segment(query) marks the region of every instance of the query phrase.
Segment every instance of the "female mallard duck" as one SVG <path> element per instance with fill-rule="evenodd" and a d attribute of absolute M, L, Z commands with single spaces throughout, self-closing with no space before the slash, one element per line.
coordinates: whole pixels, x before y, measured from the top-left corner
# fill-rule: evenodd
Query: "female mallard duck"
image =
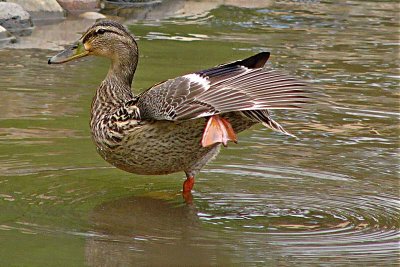
<path fill-rule="evenodd" d="M 138 61 L 138 47 L 134 39 L 124 26 L 114 21 L 104 20 L 96 23 L 85 32 L 79 40 L 70 47 L 49 59 L 48 64 L 57 64 L 90 55 L 103 56 L 111 59 L 111 66 L 106 77 L 97 90 L 92 103 L 90 125 L 93 139 L 101 156 L 107 161 L 118 168 L 132 173 L 150 175 L 158 175 L 184 171 L 187 178 L 183 185 L 184 196 L 189 195 L 194 184 L 194 177 L 207 163 L 219 153 L 221 144 L 226 146 L 228 141 L 237 142 L 236 133 L 244 130 L 259 122 L 271 129 L 288 134 L 268 113 L 268 109 L 296 109 L 307 100 L 306 94 L 301 88 L 305 85 L 293 78 L 271 70 L 267 71 L 262 68 L 270 56 L 268 52 L 262 52 L 246 59 L 185 75 L 156 84 L 137 96 L 132 95 L 131 85 Z"/>

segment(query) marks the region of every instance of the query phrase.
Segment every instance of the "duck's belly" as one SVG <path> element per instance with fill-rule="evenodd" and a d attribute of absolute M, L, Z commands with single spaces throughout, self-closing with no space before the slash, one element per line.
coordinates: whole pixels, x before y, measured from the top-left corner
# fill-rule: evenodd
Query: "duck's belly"
<path fill-rule="evenodd" d="M 220 144 L 216 144 L 205 148 L 201 146 L 202 135 L 206 125 L 207 118 L 196 119 L 178 122 L 160 121 L 146 123 L 123 132 L 123 137 L 121 141 L 112 146 L 107 145 L 101 140 L 94 139 L 98 149 L 99 154 L 108 162 L 117 167 L 128 172 L 139 174 L 155 175 L 166 174 L 183 171 L 188 172 L 199 169 L 214 157 L 219 151 Z M 255 123 L 236 113 L 230 113 L 225 116 L 231 123 L 236 132 L 243 131 Z"/>
<path fill-rule="evenodd" d="M 214 146 L 203 148 L 200 144 L 206 121 L 205 119 L 199 119 L 175 123 L 177 122 L 160 121 L 144 124 L 124 132 L 122 140 L 113 146 L 108 146 L 100 140 L 95 140 L 99 153 L 106 161 L 119 168 L 128 172 L 139 174 L 157 175 L 158 174 L 167 174 L 182 171 L 188 171 L 210 151 Z"/>

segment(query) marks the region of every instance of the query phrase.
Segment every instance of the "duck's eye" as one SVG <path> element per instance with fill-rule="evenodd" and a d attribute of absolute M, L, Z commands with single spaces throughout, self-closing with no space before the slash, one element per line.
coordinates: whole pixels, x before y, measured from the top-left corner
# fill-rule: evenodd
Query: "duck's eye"
<path fill-rule="evenodd" d="M 103 34 L 107 31 L 104 29 L 99 29 L 95 32 L 98 34 Z"/>

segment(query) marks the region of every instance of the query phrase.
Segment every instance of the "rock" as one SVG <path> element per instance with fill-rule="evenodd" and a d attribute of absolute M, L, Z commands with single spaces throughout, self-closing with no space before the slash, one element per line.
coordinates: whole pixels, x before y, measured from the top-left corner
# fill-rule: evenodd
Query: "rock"
<path fill-rule="evenodd" d="M 106 16 L 100 13 L 96 12 L 85 12 L 79 15 L 79 17 L 86 19 L 93 20 L 102 19 L 106 18 Z"/>
<path fill-rule="evenodd" d="M 146 6 L 156 5 L 162 3 L 162 0 L 108 0 L 105 2 L 113 3 L 118 5 L 127 6 L 133 6 L 137 7 Z"/>
<path fill-rule="evenodd" d="M 233 6 L 244 8 L 263 8 L 268 7 L 274 4 L 274 1 L 270 0 L 265 0 L 261 1 L 257 0 L 224 0 L 222 4 L 224 5 L 228 5 Z"/>
<path fill-rule="evenodd" d="M 16 38 L 9 32 L 4 28 L 5 27 L 0 26 L 0 47 L 7 44 L 16 42 Z"/>
<path fill-rule="evenodd" d="M 71 13 L 78 13 L 86 11 L 91 11 L 98 10 L 99 3 L 98 0 L 57 0 L 60 5 L 66 10 Z"/>
<path fill-rule="evenodd" d="M 83 19 L 79 19 L 75 18 L 66 19 L 61 21 L 52 21 L 55 23 L 49 23 L 37 24 L 34 30 L 31 35 L 19 39 L 17 43 L 14 43 L 8 46 L 17 49 L 45 49 L 50 50 L 59 51 L 70 45 L 79 39 L 81 36 L 82 31 L 93 25 L 93 20 Z M 1 77 L 0 82 L 1 84 Z"/>
<path fill-rule="evenodd" d="M 52 19 L 61 19 L 65 17 L 65 12 L 63 9 L 56 0 L 20 0 L 7 0 L 8 2 L 12 2 L 18 4 L 31 14 L 33 20 Z"/>
<path fill-rule="evenodd" d="M 12 33 L 20 36 L 25 35 L 29 35 L 32 31 L 33 25 L 30 14 L 19 5 L 14 3 L 4 2 L 0 2 L 0 26 L 5 28 Z"/>

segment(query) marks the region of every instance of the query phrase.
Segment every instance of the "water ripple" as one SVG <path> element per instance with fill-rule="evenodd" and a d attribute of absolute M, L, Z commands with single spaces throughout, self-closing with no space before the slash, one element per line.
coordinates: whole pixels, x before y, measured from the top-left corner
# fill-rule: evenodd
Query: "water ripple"
<path fill-rule="evenodd" d="M 284 255 L 312 262 L 320 262 L 321 258 L 330 259 L 331 263 L 344 264 L 346 259 L 339 257 L 345 255 L 353 257 L 360 257 L 358 261 L 363 262 L 363 255 L 366 263 L 378 259 L 385 263 L 395 260 L 398 251 L 399 231 L 400 201 L 390 196 L 380 195 L 379 197 L 372 195 L 355 196 L 341 195 L 336 192 L 329 194 L 316 192 L 312 193 L 308 192 L 302 193 L 294 192 L 284 195 L 280 192 L 270 192 L 266 194 L 247 194 L 239 193 L 231 194 L 221 193 L 213 194 L 213 199 L 207 199 L 214 209 L 225 210 L 221 214 L 213 216 L 207 213 L 198 213 L 200 219 L 207 223 L 223 226 L 226 231 L 233 235 L 240 228 L 247 231 L 248 239 L 254 243 L 265 242 L 281 248 Z"/>
<path fill-rule="evenodd" d="M 237 178 L 225 187 L 226 191 L 217 193 L 213 192 L 198 193 L 210 206 L 198 213 L 200 220 L 215 227 L 221 227 L 230 236 L 234 236 L 239 232 L 246 232 L 245 242 L 264 249 L 266 243 L 276 248 L 280 248 L 280 255 L 311 264 L 327 260 L 331 264 L 345 264 L 349 259 L 358 263 L 380 262 L 383 266 L 393 262 L 399 254 L 400 199 L 390 191 L 377 187 L 372 191 L 370 185 L 357 178 L 332 172 L 324 172 L 291 167 L 240 165 L 228 164 L 222 169 L 216 168 L 210 169 L 208 173 Z M 257 183 L 261 190 L 254 189 L 251 185 Z M 262 189 L 270 186 L 268 192 Z"/>

